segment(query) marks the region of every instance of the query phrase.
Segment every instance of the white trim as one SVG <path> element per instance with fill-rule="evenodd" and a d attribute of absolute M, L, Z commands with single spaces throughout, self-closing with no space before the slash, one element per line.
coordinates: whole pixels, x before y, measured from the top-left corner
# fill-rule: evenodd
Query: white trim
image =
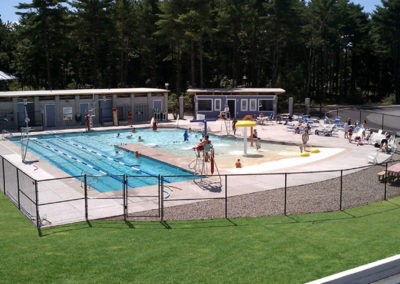
<path fill-rule="evenodd" d="M 241 112 L 246 111 L 248 111 L 248 99 L 240 99 L 240 110 Z M 247 102 L 246 103 L 245 109 L 243 106 L 243 102 Z"/>
<path fill-rule="evenodd" d="M 192 89 L 187 89 L 186 93 L 195 94 L 205 93 L 222 94 L 228 94 L 233 93 L 237 94 L 244 93 L 267 93 L 273 95 L 277 95 L 287 92 L 283 89 L 279 88 L 226 88 L 228 89 L 220 88 L 194 88 Z"/>
<path fill-rule="evenodd" d="M 313 281 L 306 283 L 309 284 L 319 284 L 331 282 L 332 283 L 368 283 L 375 282 L 379 280 L 383 280 L 389 276 L 392 276 L 398 274 L 400 270 L 399 267 L 400 255 L 396 255 L 391 257 L 390 257 L 367 264 L 351 269 L 332 275 Z"/>
<path fill-rule="evenodd" d="M 204 98 L 198 98 L 197 102 L 198 100 L 198 102 L 202 100 L 212 101 L 211 102 L 211 110 L 200 110 L 198 106 L 198 112 L 213 112 L 213 98 L 206 98 L 208 99 Z"/>
<path fill-rule="evenodd" d="M 222 101 L 219 97 L 218 99 L 214 99 L 214 111 L 221 111 L 222 109 Z M 219 101 L 219 108 L 215 107 L 217 106 L 217 103 L 215 102 Z"/>
<path fill-rule="evenodd" d="M 257 99 L 249 99 L 249 111 L 257 111 Z M 254 108 L 252 108 L 252 102 L 254 102 Z"/>
<path fill-rule="evenodd" d="M 36 96 L 59 96 L 68 95 L 66 96 L 73 95 L 101 95 L 124 94 L 145 94 L 149 93 L 153 94 L 160 93 L 169 93 L 170 91 L 165 89 L 145 88 L 118 88 L 114 89 L 82 89 L 60 90 L 49 90 L 27 91 L 18 91 L 4 92 L 0 92 L 0 97 Z"/>

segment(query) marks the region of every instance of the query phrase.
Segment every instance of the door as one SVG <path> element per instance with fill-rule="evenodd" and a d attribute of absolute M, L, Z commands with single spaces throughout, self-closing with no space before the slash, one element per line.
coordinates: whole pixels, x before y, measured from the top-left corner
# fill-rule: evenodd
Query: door
<path fill-rule="evenodd" d="M 230 115 L 231 118 L 235 118 L 236 116 L 235 105 L 236 107 L 236 100 L 234 99 L 229 99 L 227 100 L 229 109 Z"/>
<path fill-rule="evenodd" d="M 45 115 L 46 127 L 55 127 L 56 125 L 56 110 L 55 112 L 56 106 L 53 104 L 47 104 L 49 105 L 45 105 Z"/>
<path fill-rule="evenodd" d="M 154 100 L 153 103 L 153 112 L 157 113 L 161 113 L 162 111 L 162 101 L 160 100 Z"/>
<path fill-rule="evenodd" d="M 99 107 L 100 113 L 99 111 L 100 119 L 100 123 L 111 122 L 113 121 L 112 106 L 112 101 L 110 100 L 100 100 L 99 103 L 100 109 Z"/>
<path fill-rule="evenodd" d="M 84 125 L 86 121 L 85 118 L 86 114 L 88 114 L 89 110 L 89 104 L 87 103 L 82 103 L 84 104 L 80 104 L 80 113 L 81 121 L 81 125 Z"/>
<path fill-rule="evenodd" d="M 18 103 L 18 128 L 27 126 L 26 125 L 25 118 L 25 105 L 22 103 Z M 26 112 L 28 116 L 29 120 L 29 126 L 31 126 L 35 125 L 35 119 L 34 121 L 35 115 L 34 108 L 34 104 L 30 102 L 28 102 L 26 106 Z"/>

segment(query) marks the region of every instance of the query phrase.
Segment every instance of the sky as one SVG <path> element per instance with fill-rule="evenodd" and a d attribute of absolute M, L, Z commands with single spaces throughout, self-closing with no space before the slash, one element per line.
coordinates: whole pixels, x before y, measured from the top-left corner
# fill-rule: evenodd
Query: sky
<path fill-rule="evenodd" d="M 18 10 L 13 6 L 17 6 L 19 2 L 26 3 L 30 3 L 33 1 L 29 0 L 0 0 L 0 13 L 1 19 L 3 23 L 9 21 L 11 22 L 18 21 L 19 16 L 14 13 Z M 375 10 L 375 6 L 381 4 L 381 0 L 351 0 L 351 1 L 364 7 L 364 11 L 370 13 L 371 13 Z"/>

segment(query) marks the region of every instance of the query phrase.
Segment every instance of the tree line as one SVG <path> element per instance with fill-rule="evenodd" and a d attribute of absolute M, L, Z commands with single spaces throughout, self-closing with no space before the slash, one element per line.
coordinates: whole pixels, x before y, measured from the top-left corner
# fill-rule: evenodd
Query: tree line
<path fill-rule="evenodd" d="M 365 13 L 362 7 L 347 0 L 169 0 L 53 0 L 31 0 L 31 3 L 21 3 L 17 6 L 20 17 L 18 23 L 0 22 L 0 69 L 19 77 L 19 85 L 13 88 L 53 89 L 76 88 L 161 87 L 167 82 L 174 93 L 181 94 L 189 87 L 280 87 L 299 100 L 309 96 L 315 103 L 363 103 L 389 101 L 400 103 L 400 0 L 383 0 L 372 14 Z"/>

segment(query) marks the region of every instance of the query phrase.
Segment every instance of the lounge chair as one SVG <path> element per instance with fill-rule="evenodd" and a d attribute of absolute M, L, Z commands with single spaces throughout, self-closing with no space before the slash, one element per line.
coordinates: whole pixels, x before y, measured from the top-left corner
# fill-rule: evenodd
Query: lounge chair
<path fill-rule="evenodd" d="M 377 164 L 377 159 L 379 152 L 380 151 L 376 150 L 371 152 L 370 153 L 367 158 L 368 158 L 368 163 L 372 163 L 373 165 Z"/>
<path fill-rule="evenodd" d="M 355 133 L 354 137 L 354 141 L 361 141 L 362 139 L 362 134 L 364 130 L 363 128 L 359 128 L 357 132 Z"/>
<path fill-rule="evenodd" d="M 316 135 L 330 136 L 334 136 L 336 128 L 336 125 L 332 124 L 327 127 L 320 129 L 316 129 L 315 132 Z"/>
<path fill-rule="evenodd" d="M 378 129 L 380 130 L 376 133 L 373 133 L 370 138 L 371 144 L 380 143 L 382 139 L 385 139 L 386 137 L 386 135 L 384 134 L 382 134 L 382 129 Z"/>

